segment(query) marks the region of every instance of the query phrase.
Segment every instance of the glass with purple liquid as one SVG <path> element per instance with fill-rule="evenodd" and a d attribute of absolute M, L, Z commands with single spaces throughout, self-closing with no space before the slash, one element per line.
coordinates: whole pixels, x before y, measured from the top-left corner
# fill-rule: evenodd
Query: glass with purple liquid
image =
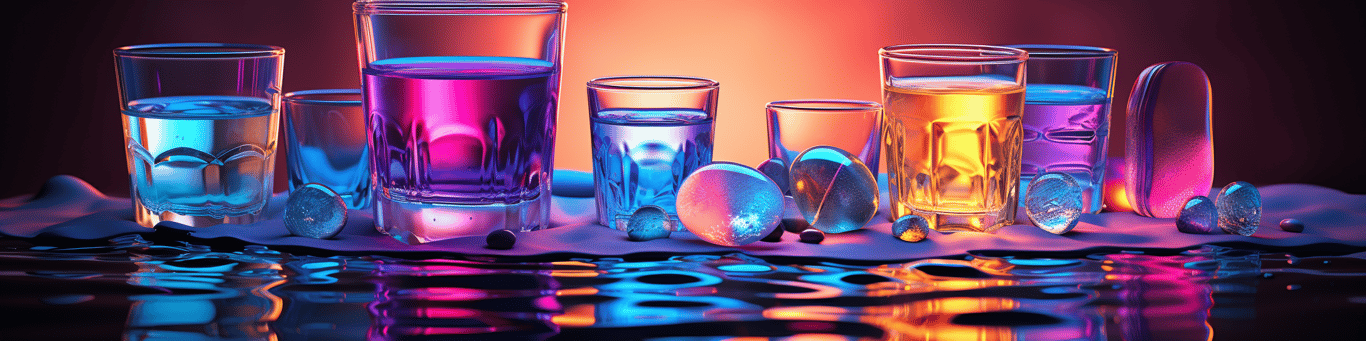
<path fill-rule="evenodd" d="M 682 230 L 676 211 L 676 194 L 684 179 L 698 168 L 712 161 L 714 120 L 719 84 L 709 79 L 671 76 L 621 76 L 594 79 L 588 83 L 588 95 L 597 214 L 602 225 L 625 231 L 632 214 L 639 208 L 649 205 L 658 206 L 671 216 L 676 230 Z"/>
<path fill-rule="evenodd" d="M 1010 45 L 1028 52 L 1030 58 L 1026 63 L 1027 84 L 1023 117 L 1024 139 L 1019 193 L 1027 193 L 1028 184 L 1039 174 L 1046 172 L 1059 172 L 1072 175 L 1083 188 L 1083 206 L 1087 213 L 1096 213 L 1101 209 L 1113 87 L 1114 69 L 1117 51 L 1105 48 L 1058 45 Z"/>
<path fill-rule="evenodd" d="M 375 192 L 374 200 L 376 228 L 405 243 L 421 243 L 465 236 L 484 235 L 496 229 L 527 231 L 549 227 L 551 183 L 565 4 L 552 1 L 484 2 L 427 2 L 359 1 L 354 5 Z"/>

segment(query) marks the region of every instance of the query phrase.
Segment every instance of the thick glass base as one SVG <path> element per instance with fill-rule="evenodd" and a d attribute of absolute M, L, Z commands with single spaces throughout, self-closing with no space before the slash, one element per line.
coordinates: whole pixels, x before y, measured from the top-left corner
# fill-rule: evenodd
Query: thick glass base
<path fill-rule="evenodd" d="M 537 198 L 514 204 L 495 204 L 473 205 L 419 203 L 394 200 L 379 194 L 374 199 L 376 229 L 406 244 L 418 244 L 466 236 L 483 236 L 495 230 L 531 231 L 549 227 L 550 203 L 550 195 L 541 195 Z"/>
<path fill-rule="evenodd" d="M 151 228 L 161 221 L 170 221 L 186 225 L 192 227 L 205 227 L 223 224 L 249 224 L 257 221 L 262 220 L 264 208 L 255 212 L 251 212 L 240 215 L 219 217 L 184 215 L 169 211 L 159 212 L 155 212 L 144 206 L 135 199 L 134 201 L 135 219 L 140 225 Z"/>
<path fill-rule="evenodd" d="M 1008 207 L 997 211 L 981 213 L 961 213 L 933 212 L 908 209 L 909 213 L 920 216 L 926 220 L 930 229 L 943 233 L 966 232 L 978 232 L 993 233 L 1000 228 L 1014 223 L 1016 212 L 1015 205 L 1007 205 Z"/>

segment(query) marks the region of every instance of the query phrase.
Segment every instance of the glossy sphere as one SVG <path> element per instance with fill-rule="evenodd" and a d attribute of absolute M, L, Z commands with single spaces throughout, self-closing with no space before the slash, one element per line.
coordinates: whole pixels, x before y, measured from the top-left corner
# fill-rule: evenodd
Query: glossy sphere
<path fill-rule="evenodd" d="M 285 226 L 293 235 L 319 239 L 326 239 L 334 237 L 340 233 L 347 219 L 347 207 L 344 201 L 336 192 L 324 185 L 316 183 L 308 183 L 293 190 L 287 200 L 284 221 Z"/>
<path fill-rule="evenodd" d="M 1060 235 L 1069 231 L 1077 226 L 1081 214 L 1085 212 L 1083 205 L 1083 189 L 1072 176 L 1064 173 L 1048 172 L 1039 175 L 1032 181 L 1024 198 L 1024 204 L 1028 217 L 1038 227 L 1048 232 Z"/>
<path fill-rule="evenodd" d="M 819 244 L 825 239 L 825 235 L 822 231 L 815 229 L 808 229 L 801 232 L 799 236 L 801 242 L 806 243 Z"/>
<path fill-rule="evenodd" d="M 1238 181 L 1227 185 L 1220 191 L 1215 203 L 1218 213 L 1218 226 L 1227 233 L 1248 236 L 1252 235 L 1259 227 L 1261 215 L 1261 203 L 1259 191 L 1249 183 Z"/>
<path fill-rule="evenodd" d="M 792 196 L 800 212 L 813 228 L 829 233 L 845 232 L 861 228 L 869 222 L 876 213 L 878 205 L 878 189 L 875 177 L 857 156 L 836 148 L 824 146 L 818 146 L 806 150 L 795 159 L 789 171 L 792 182 Z"/>
<path fill-rule="evenodd" d="M 781 192 L 786 194 L 790 192 L 788 167 L 784 163 L 782 159 L 778 158 L 772 158 L 760 164 L 756 169 L 760 171 L 770 178 L 779 188 Z"/>
<path fill-rule="evenodd" d="M 899 218 L 892 224 L 892 232 L 894 236 L 903 241 L 910 242 L 918 242 L 923 240 L 927 237 L 928 231 L 928 222 L 922 217 L 915 215 L 907 215 Z"/>
<path fill-rule="evenodd" d="M 1217 231 L 1217 224 L 1218 214 L 1213 201 L 1204 196 L 1196 196 L 1187 201 L 1183 209 L 1181 210 L 1176 222 L 1176 226 L 1179 231 L 1184 233 L 1199 234 L 1208 234 Z"/>
<path fill-rule="evenodd" d="M 673 229 L 672 222 L 668 214 L 664 209 L 657 206 L 647 205 L 636 210 L 631 216 L 627 225 L 627 229 L 628 239 L 632 241 L 644 241 L 669 237 Z"/>
<path fill-rule="evenodd" d="M 1279 227 L 1283 230 L 1289 232 L 1299 233 L 1304 231 L 1305 226 L 1300 220 L 1292 218 L 1288 218 L 1279 222 Z"/>
<path fill-rule="evenodd" d="M 488 248 L 504 250 L 514 248 L 517 237 L 515 233 L 509 230 L 500 230 L 502 229 L 493 231 L 486 236 L 486 244 Z"/>
<path fill-rule="evenodd" d="M 1167 62 L 1154 65 L 1144 70 L 1136 81 L 1128 103 L 1125 171 L 1125 182 L 1128 198 L 1136 213 L 1147 217 L 1172 218 L 1177 216 L 1188 198 L 1199 195 L 1205 195 L 1213 183 L 1213 151 L 1211 121 L 1211 93 L 1210 84 L 1204 71 L 1194 64 L 1182 62 Z"/>
<path fill-rule="evenodd" d="M 717 162 L 698 168 L 680 186 L 677 197 L 677 209 L 679 219 L 686 229 L 700 238 L 717 245 L 736 246 L 755 242 L 768 235 L 781 221 L 783 209 L 783 196 L 776 184 L 758 171 L 743 165 L 727 162 Z"/>

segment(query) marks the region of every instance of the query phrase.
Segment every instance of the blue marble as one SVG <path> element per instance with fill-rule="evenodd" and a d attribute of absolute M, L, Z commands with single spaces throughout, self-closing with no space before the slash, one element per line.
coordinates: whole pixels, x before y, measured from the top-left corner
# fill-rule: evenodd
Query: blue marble
<path fill-rule="evenodd" d="M 1262 205 L 1259 191 L 1252 185 L 1246 182 L 1239 181 L 1228 184 L 1220 190 L 1215 202 L 1218 213 L 1218 226 L 1227 233 L 1249 236 L 1256 232 L 1260 224 Z"/>
<path fill-rule="evenodd" d="M 1047 172 L 1037 176 L 1030 184 L 1023 200 L 1027 215 L 1034 225 L 1046 231 L 1056 234 L 1064 234 L 1077 226 L 1080 217 L 1085 211 L 1083 199 L 1083 189 L 1071 175 L 1055 172 Z"/>
<path fill-rule="evenodd" d="M 347 219 L 347 205 L 340 195 L 325 185 L 314 183 L 308 183 L 292 190 L 286 203 L 286 208 L 283 222 L 287 230 L 294 235 L 299 236 L 320 239 L 328 239 L 334 237 L 340 233 Z"/>
<path fill-rule="evenodd" d="M 1179 231 L 1184 233 L 1201 234 L 1207 234 L 1215 232 L 1217 228 L 1218 213 L 1213 202 L 1208 197 L 1202 196 L 1197 196 L 1189 199 L 1179 214 L 1176 221 L 1176 226 Z"/>

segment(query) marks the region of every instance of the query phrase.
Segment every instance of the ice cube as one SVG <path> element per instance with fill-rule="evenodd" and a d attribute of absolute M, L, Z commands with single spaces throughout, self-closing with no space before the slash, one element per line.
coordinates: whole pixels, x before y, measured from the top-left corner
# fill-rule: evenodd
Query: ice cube
<path fill-rule="evenodd" d="M 321 239 L 328 239 L 334 237 L 340 233 L 347 219 L 347 210 L 345 202 L 335 191 L 324 185 L 316 183 L 308 183 L 294 190 L 289 196 L 284 218 L 284 224 L 290 233 L 299 236 Z"/>
<path fill-rule="evenodd" d="M 1070 174 L 1054 172 L 1046 172 L 1036 177 L 1029 185 L 1024 201 L 1027 215 L 1037 227 L 1054 234 L 1063 234 L 1075 228 L 1081 215 L 1085 211 L 1083 205 L 1083 189 Z"/>

